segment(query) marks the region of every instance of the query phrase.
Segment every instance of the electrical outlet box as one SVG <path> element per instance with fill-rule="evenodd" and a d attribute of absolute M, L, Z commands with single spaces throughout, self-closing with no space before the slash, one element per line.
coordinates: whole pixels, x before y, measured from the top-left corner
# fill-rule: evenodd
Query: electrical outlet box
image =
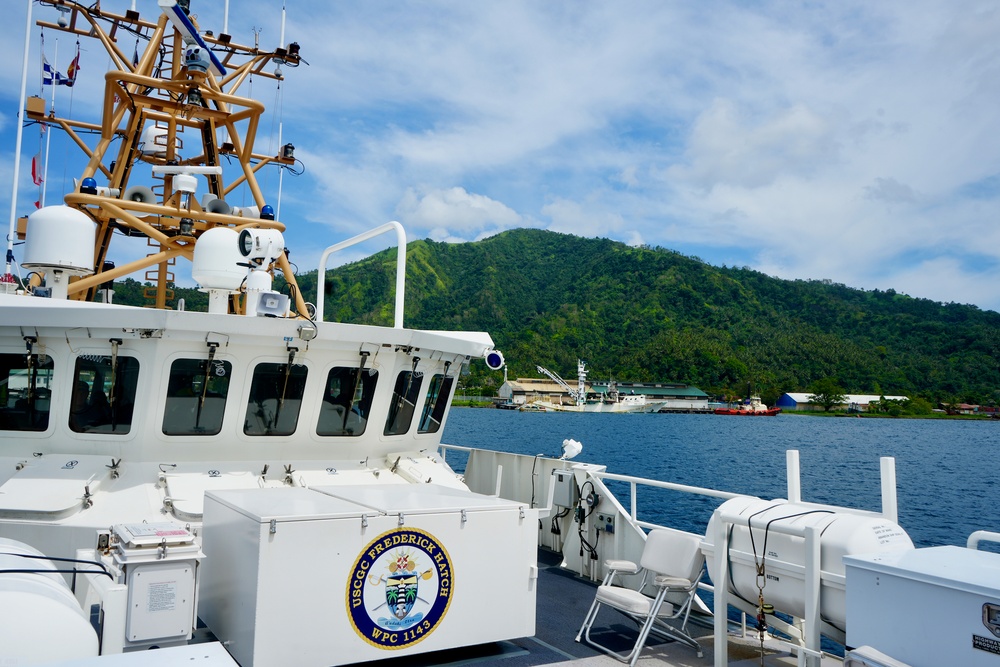
<path fill-rule="evenodd" d="M 599 513 L 597 516 L 596 526 L 598 530 L 603 530 L 607 533 L 614 533 L 615 515 L 608 513 Z"/>
<path fill-rule="evenodd" d="M 553 504 L 562 507 L 575 507 L 577 500 L 577 489 L 573 473 L 567 470 L 552 470 L 552 483 L 554 487 Z"/>

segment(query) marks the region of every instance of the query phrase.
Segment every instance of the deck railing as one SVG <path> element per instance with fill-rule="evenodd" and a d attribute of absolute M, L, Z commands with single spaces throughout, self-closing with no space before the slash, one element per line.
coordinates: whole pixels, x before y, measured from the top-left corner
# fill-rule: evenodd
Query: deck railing
<path fill-rule="evenodd" d="M 722 491 L 706 488 L 679 484 L 619 474 L 603 472 L 594 472 L 593 476 L 602 480 L 620 481 L 629 484 L 630 492 L 630 500 L 628 514 L 633 524 L 642 528 L 651 529 L 662 527 L 662 525 L 638 519 L 637 489 L 641 486 L 663 489 L 726 500 L 744 495 L 742 494 Z"/>
<path fill-rule="evenodd" d="M 980 542 L 987 541 L 996 543 L 1000 543 L 1000 533 L 991 531 L 981 530 L 977 530 L 970 535 L 967 541 L 967 548 L 975 550 L 978 550 Z"/>
<path fill-rule="evenodd" d="M 546 457 L 492 451 L 441 443 L 439 447 L 441 455 L 456 471 L 464 473 L 466 483 L 473 491 L 523 502 L 534 507 L 543 506 L 550 495 L 554 470 L 574 474 L 576 488 L 586 489 L 589 484 L 600 499 L 600 511 L 589 517 L 587 531 L 600 531 L 599 542 L 600 558 L 580 556 L 575 544 L 573 549 L 562 549 L 571 532 L 575 532 L 573 512 L 559 517 L 559 507 L 548 508 L 557 521 L 562 517 L 563 523 L 558 534 L 542 529 L 539 534 L 541 546 L 564 552 L 566 566 L 582 575 L 598 581 L 603 578 L 603 561 L 607 559 L 639 560 L 647 530 L 658 528 L 678 528 L 653 520 L 653 512 L 645 510 L 638 504 L 639 488 L 664 490 L 725 500 L 742 494 L 633 476 L 610 473 L 602 466 Z M 607 486 L 607 482 L 627 484 L 629 488 L 628 501 Z M 613 516 L 613 532 L 606 531 L 603 526 L 595 528 L 598 516 Z M 468 456 L 468 460 L 457 460 L 456 454 Z M 702 588 L 710 591 L 712 587 L 706 584 Z"/>
<path fill-rule="evenodd" d="M 537 477 L 538 460 L 545 461 L 546 475 L 555 467 L 579 470 L 600 483 L 604 490 L 614 497 L 603 481 L 623 482 L 629 485 L 629 507 L 620 506 L 632 525 L 638 528 L 650 529 L 667 526 L 641 518 L 637 491 L 639 487 L 655 488 L 726 500 L 744 495 L 736 493 L 633 476 L 607 472 L 604 466 L 588 464 L 575 464 L 570 461 L 546 457 L 497 452 L 441 443 L 440 447 L 442 458 L 447 459 L 447 451 L 463 452 L 469 454 L 475 451 L 490 452 L 491 456 L 498 458 L 497 463 L 502 465 L 501 459 L 506 459 L 510 468 L 508 475 L 520 476 L 518 469 L 530 466 L 530 476 Z M 882 507 L 880 515 L 896 523 L 898 510 L 896 494 L 895 462 L 892 457 L 880 458 Z M 799 451 L 790 449 L 786 454 L 787 499 L 793 503 L 802 502 L 801 493 Z M 545 496 L 532 481 L 531 488 L 531 498 L 536 500 Z M 518 488 L 511 483 L 510 489 L 514 495 L 503 496 L 515 500 L 531 500 L 518 497 Z M 839 508 L 843 511 L 869 514 L 873 512 L 847 508 Z M 503 473 L 497 473 L 498 481 Z M 480 476 L 485 472 L 479 471 Z"/>
<path fill-rule="evenodd" d="M 316 322 L 322 322 L 324 317 L 325 285 L 325 277 L 326 267 L 329 257 L 334 253 L 388 232 L 395 232 L 397 240 L 397 259 L 395 301 L 394 310 L 394 328 L 403 328 L 406 260 L 406 239 L 405 232 L 401 224 L 395 221 L 390 221 L 378 227 L 326 248 L 322 254 L 318 265 L 317 284 Z"/>

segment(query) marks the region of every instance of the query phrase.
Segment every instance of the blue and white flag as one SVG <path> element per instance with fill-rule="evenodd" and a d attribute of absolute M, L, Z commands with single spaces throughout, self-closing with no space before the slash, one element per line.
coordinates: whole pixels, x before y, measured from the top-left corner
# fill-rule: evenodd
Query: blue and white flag
<path fill-rule="evenodd" d="M 43 72 L 42 81 L 43 85 L 71 85 L 70 79 L 57 71 L 49 64 L 43 54 Z"/>

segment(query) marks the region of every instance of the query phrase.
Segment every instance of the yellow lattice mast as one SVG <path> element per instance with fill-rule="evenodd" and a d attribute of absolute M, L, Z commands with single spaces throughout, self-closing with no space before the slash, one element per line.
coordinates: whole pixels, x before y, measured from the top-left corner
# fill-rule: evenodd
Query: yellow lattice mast
<path fill-rule="evenodd" d="M 72 281 L 68 289 L 70 298 L 91 299 L 102 283 L 143 270 L 155 288 L 155 307 L 166 307 L 172 266 L 178 257 L 191 261 L 195 245 L 204 232 L 220 226 L 240 231 L 249 227 L 283 231 L 285 226 L 275 219 L 256 180 L 256 172 L 268 164 L 292 165 L 294 160 L 288 148 L 273 157 L 253 152 L 264 104 L 238 94 L 240 87 L 252 76 L 280 78 L 280 73 L 264 70 L 272 62 L 296 67 L 300 61 L 296 43 L 270 52 L 234 43 L 228 35 L 199 35 L 196 22 L 178 6 L 166 6 L 156 24 L 143 20 L 134 11 L 121 15 L 71 2 L 56 2 L 68 10 L 67 20 L 56 24 L 39 21 L 41 27 L 98 39 L 112 60 L 106 76 L 100 125 L 48 115 L 37 97 L 27 104 L 28 119 L 62 128 L 89 159 L 75 190 L 64 197 L 65 203 L 88 214 L 97 224 L 93 275 Z M 147 238 L 151 251 L 146 257 L 112 268 L 105 264 L 115 232 Z M 281 253 L 269 268 L 281 270 L 294 295 L 294 309 L 302 315 L 307 311 L 285 253 Z M 149 41 L 141 57 L 134 63 L 118 44 L 125 34 Z M 246 186 L 255 205 L 238 209 L 225 201 L 239 186 Z M 236 163 L 235 175 L 227 181 L 222 160 Z M 99 132 L 96 146 L 89 146 L 83 136 Z M 148 164 L 151 175 L 145 183 L 135 184 Z"/>

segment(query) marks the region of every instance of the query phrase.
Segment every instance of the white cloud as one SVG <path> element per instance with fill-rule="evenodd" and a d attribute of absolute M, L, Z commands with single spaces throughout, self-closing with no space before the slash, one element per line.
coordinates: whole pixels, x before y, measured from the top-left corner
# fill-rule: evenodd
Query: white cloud
<path fill-rule="evenodd" d="M 296 179 L 286 178 L 284 182 L 292 197 L 296 198 L 300 209 L 308 220 L 326 224 L 355 233 L 388 221 L 392 213 L 392 203 L 398 196 L 396 177 L 391 167 L 374 160 L 363 160 L 357 163 L 348 162 L 344 156 L 306 148 L 296 150 L 296 155 L 308 168 L 305 175 Z M 304 181 L 311 186 L 302 189 L 297 181 Z"/>
<path fill-rule="evenodd" d="M 482 195 L 470 193 L 460 186 L 444 189 L 436 189 L 421 193 L 411 188 L 407 190 L 397 207 L 397 214 L 403 223 L 417 229 L 429 229 L 431 238 L 438 240 L 470 240 L 486 230 L 496 231 L 519 226 L 522 222 L 522 217 L 505 205 Z"/>
<path fill-rule="evenodd" d="M 884 289 L 891 287 L 899 291 L 919 294 L 924 297 L 943 302 L 970 303 L 982 303 L 997 298 L 989 283 L 996 284 L 1000 279 L 1000 270 L 996 264 L 984 271 L 971 269 L 954 257 L 937 257 L 894 272 L 892 283 L 880 285 Z M 907 288 L 903 291 L 895 285 L 903 285 Z"/>
<path fill-rule="evenodd" d="M 564 199 L 557 199 L 542 207 L 541 213 L 551 219 L 547 227 L 551 231 L 574 234 L 579 236 L 590 237 L 617 238 L 617 232 L 623 231 L 624 221 L 619 214 L 608 212 L 598 207 L 589 208 L 577 202 Z M 635 231 L 625 230 L 630 233 L 630 238 L 634 238 Z"/>
<path fill-rule="evenodd" d="M 617 174 L 614 178 L 614 180 L 628 187 L 636 187 L 640 185 L 640 181 L 638 177 L 638 167 L 635 165 L 628 165 Z"/>
<path fill-rule="evenodd" d="M 722 184 L 753 188 L 768 185 L 784 173 L 806 177 L 838 158 L 836 146 L 829 123 L 803 105 L 795 105 L 757 122 L 743 114 L 733 101 L 717 98 L 695 121 L 686 153 L 689 166 L 678 166 L 670 171 L 670 176 L 686 180 L 706 189 Z"/>
<path fill-rule="evenodd" d="M 635 247 L 641 246 L 645 244 L 642 235 L 637 231 L 633 230 L 627 234 L 625 242 L 629 245 Z"/>
<path fill-rule="evenodd" d="M 890 203 L 916 203 L 917 196 L 913 189 L 907 185 L 903 184 L 892 178 L 884 178 L 878 177 L 875 181 L 873 185 L 865 186 L 865 197 L 872 200 Z"/>

